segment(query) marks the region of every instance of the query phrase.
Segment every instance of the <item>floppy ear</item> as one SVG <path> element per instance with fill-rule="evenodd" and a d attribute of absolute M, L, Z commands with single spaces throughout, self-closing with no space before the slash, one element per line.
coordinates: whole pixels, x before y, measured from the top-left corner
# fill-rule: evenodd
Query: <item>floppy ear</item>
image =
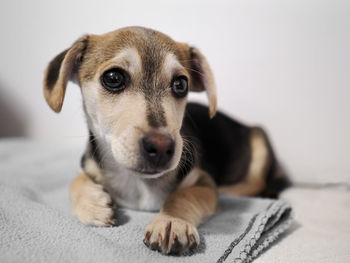
<path fill-rule="evenodd" d="M 211 69 L 206 59 L 198 49 L 194 47 L 189 47 L 189 72 L 191 76 L 190 91 L 200 92 L 201 91 L 206 91 L 209 103 L 209 112 L 210 118 L 214 117 L 216 113 L 217 102 L 216 93 L 216 89 L 214 77 Z"/>
<path fill-rule="evenodd" d="M 83 36 L 76 41 L 70 48 L 62 52 L 55 57 L 49 64 L 45 71 L 43 84 L 44 92 L 44 96 L 49 106 L 57 113 L 61 111 L 62 106 L 64 98 L 66 87 L 69 80 L 73 80 L 76 76 L 79 65 L 81 61 L 88 42 L 88 36 Z"/>

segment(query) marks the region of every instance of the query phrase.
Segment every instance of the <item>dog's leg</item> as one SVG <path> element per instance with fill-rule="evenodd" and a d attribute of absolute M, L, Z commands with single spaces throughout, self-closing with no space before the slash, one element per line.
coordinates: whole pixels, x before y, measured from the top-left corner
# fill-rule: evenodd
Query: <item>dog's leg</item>
<path fill-rule="evenodd" d="M 263 191 L 266 185 L 266 171 L 268 166 L 270 162 L 270 155 L 268 147 L 263 132 L 259 129 L 253 129 L 250 140 L 251 154 L 251 160 L 246 178 L 241 182 L 234 185 L 222 186 L 219 187 L 219 193 L 222 194 L 237 196 L 252 196 L 257 195 Z"/>
<path fill-rule="evenodd" d="M 209 175 L 202 171 L 195 169 L 186 178 L 189 183 L 180 185 L 179 189 L 168 196 L 160 212 L 147 226 L 144 237 L 144 243 L 152 249 L 158 250 L 165 254 L 172 253 L 182 253 L 199 244 L 199 235 L 196 227 L 206 218 L 215 213 L 217 205 L 217 193 L 215 184 Z"/>
<path fill-rule="evenodd" d="M 75 217 L 85 224 L 97 226 L 111 226 L 115 223 L 113 218 L 114 214 L 114 210 L 112 204 L 112 200 L 109 194 L 104 191 L 102 185 L 94 183 L 89 176 L 82 172 L 74 179 L 71 185 L 70 192 L 71 197 L 72 201 L 72 212 Z"/>
<path fill-rule="evenodd" d="M 227 186 L 223 186 L 219 187 L 219 193 L 222 194 L 236 196 L 253 196 L 257 195 L 264 189 L 265 183 L 265 182 L 262 176 L 260 178 L 256 178 L 249 180 L 233 185 Z"/>

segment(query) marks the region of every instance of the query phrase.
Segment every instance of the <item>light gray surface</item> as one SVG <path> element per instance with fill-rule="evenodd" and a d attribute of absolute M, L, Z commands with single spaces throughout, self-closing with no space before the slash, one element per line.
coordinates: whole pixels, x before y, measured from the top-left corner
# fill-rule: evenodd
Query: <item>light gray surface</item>
<path fill-rule="evenodd" d="M 286 200 L 292 205 L 295 215 L 295 219 L 288 231 L 288 236 L 285 238 L 280 238 L 281 242 L 276 242 L 272 249 L 268 250 L 259 257 L 256 261 L 258 263 L 298 263 L 302 262 L 313 263 L 341 263 L 350 262 L 350 185 L 349 184 L 316 186 L 297 185 L 282 193 L 282 198 Z"/>
<path fill-rule="evenodd" d="M 70 215 L 70 204 L 68 191 L 70 182 L 79 170 L 78 163 L 82 149 L 72 146 L 53 146 L 48 144 L 22 140 L 0 140 L 0 262 L 165 262 L 215 262 L 226 257 L 226 262 L 248 262 L 272 243 L 290 224 L 291 220 L 290 208 L 286 202 L 254 198 L 233 198 L 221 197 L 220 202 L 221 212 L 199 227 L 201 238 L 200 246 L 190 255 L 182 257 L 165 256 L 146 248 L 142 241 L 144 228 L 154 215 L 153 213 L 120 209 L 117 216 L 119 223 L 118 227 L 104 228 L 85 226 Z"/>

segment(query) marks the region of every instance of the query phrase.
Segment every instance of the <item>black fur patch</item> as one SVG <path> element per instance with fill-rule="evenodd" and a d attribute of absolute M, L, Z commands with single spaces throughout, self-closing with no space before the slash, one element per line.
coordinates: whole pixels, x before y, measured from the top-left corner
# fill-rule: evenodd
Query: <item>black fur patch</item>
<path fill-rule="evenodd" d="M 80 164 L 81 168 L 84 168 L 85 166 L 86 159 L 86 155 L 85 152 L 81 158 Z"/>
<path fill-rule="evenodd" d="M 236 183 L 240 181 L 246 176 L 250 161 L 250 128 L 228 117 L 219 111 L 214 118 L 210 119 L 208 115 L 208 108 L 202 105 L 193 103 L 189 103 L 186 108 L 182 131 L 189 140 L 193 141 L 193 137 L 197 139 L 196 150 L 198 155 L 199 167 L 209 173 L 213 178 L 217 185 L 227 185 Z"/>
<path fill-rule="evenodd" d="M 56 83 L 58 78 L 61 65 L 64 59 L 66 54 L 69 50 L 70 49 L 67 49 L 59 54 L 49 63 L 48 70 L 46 78 L 46 85 L 49 90 L 52 90 Z"/>
<path fill-rule="evenodd" d="M 261 196 L 271 198 L 277 198 L 279 193 L 292 185 L 292 183 L 286 175 L 285 171 L 282 168 L 278 162 L 270 142 L 266 133 L 261 129 L 262 132 L 267 143 L 269 152 L 270 154 L 270 164 L 265 177 L 266 185 L 265 189 L 259 194 Z"/>
<path fill-rule="evenodd" d="M 97 141 L 95 136 L 90 129 L 89 134 L 89 155 L 96 161 L 100 168 L 102 168 L 103 165 L 101 161 L 101 156 L 98 148 Z"/>
<path fill-rule="evenodd" d="M 194 52 L 194 48 L 190 48 L 190 53 L 191 69 L 191 87 L 192 87 L 194 91 L 200 91 L 204 90 L 203 79 L 202 71 L 203 72 L 200 59 L 197 56 Z"/>
<path fill-rule="evenodd" d="M 184 142 L 183 150 L 182 153 L 177 172 L 177 178 L 178 182 L 181 182 L 183 178 L 187 176 L 194 167 L 197 161 L 197 152 L 200 152 L 198 148 L 199 147 L 195 139 L 193 137 L 191 140 L 186 136 L 186 132 L 182 130 L 181 134 L 183 138 Z"/>
<path fill-rule="evenodd" d="M 292 185 L 291 181 L 290 181 L 280 169 L 277 165 L 276 161 L 274 161 L 274 162 L 271 166 L 267 174 L 266 181 L 266 186 L 264 190 L 258 195 L 260 196 L 270 198 L 277 198 L 279 193 Z M 282 175 L 277 176 L 278 173 L 282 173 Z"/>

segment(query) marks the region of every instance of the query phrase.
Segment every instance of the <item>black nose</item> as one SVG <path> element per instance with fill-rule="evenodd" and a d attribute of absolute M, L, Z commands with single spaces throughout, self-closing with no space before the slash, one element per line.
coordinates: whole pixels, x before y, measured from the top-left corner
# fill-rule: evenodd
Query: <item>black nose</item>
<path fill-rule="evenodd" d="M 175 148 L 174 140 L 170 136 L 158 133 L 150 133 L 142 138 L 141 147 L 144 158 L 155 168 L 160 168 L 166 166 L 172 158 L 174 154 L 174 146 Z"/>

